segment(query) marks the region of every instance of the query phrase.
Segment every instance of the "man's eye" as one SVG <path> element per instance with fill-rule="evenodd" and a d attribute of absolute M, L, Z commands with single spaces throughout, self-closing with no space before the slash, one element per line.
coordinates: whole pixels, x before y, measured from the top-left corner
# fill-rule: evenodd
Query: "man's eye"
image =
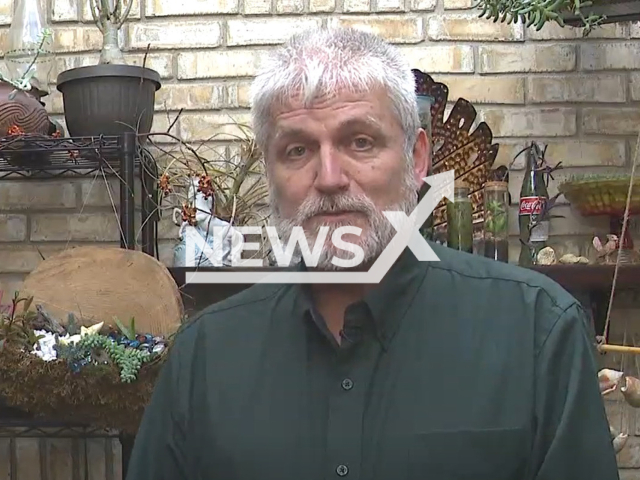
<path fill-rule="evenodd" d="M 295 146 L 290 148 L 289 148 L 286 153 L 288 157 L 298 157 L 303 156 L 306 152 L 306 148 L 302 146 Z"/>
<path fill-rule="evenodd" d="M 372 147 L 373 142 L 368 138 L 366 137 L 358 137 L 354 139 L 353 143 L 353 147 L 357 150 L 366 150 Z"/>

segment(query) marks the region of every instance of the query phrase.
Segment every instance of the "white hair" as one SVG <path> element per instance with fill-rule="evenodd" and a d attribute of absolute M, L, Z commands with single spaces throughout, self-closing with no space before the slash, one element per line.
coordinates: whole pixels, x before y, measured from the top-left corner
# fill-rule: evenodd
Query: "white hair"
<path fill-rule="evenodd" d="M 343 91 L 358 93 L 381 87 L 387 94 L 405 135 L 405 153 L 408 161 L 412 161 L 412 152 L 420 125 L 415 90 L 415 80 L 412 72 L 399 50 L 372 33 L 350 28 L 319 28 L 308 30 L 294 35 L 283 45 L 272 52 L 266 59 L 252 85 L 251 92 L 252 120 L 256 144 L 265 153 L 271 133 L 272 107 L 282 105 L 294 98 L 300 98 L 306 108 L 318 99 Z"/>

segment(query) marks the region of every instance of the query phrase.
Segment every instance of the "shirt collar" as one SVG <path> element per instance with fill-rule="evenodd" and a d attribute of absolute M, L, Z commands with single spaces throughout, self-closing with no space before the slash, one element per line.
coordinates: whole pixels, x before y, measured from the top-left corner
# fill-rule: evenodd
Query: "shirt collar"
<path fill-rule="evenodd" d="M 383 346 L 387 348 L 395 335 L 402 320 L 406 314 L 427 272 L 428 262 L 420 262 L 408 248 L 406 248 L 383 278 L 362 300 L 367 306 L 375 327 L 376 334 Z M 307 284 L 295 285 L 296 298 L 294 304 L 294 312 L 299 319 L 311 313 L 312 301 Z M 301 272 L 307 269 L 302 261 L 296 268 Z"/>

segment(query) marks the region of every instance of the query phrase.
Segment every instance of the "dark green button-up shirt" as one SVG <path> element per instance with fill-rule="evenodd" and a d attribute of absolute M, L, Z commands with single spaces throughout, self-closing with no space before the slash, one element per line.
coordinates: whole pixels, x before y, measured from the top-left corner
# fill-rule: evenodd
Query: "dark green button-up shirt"
<path fill-rule="evenodd" d="M 350 306 L 345 313 L 342 341 L 336 343 L 301 285 L 258 285 L 205 310 L 179 334 L 139 430 L 127 477 L 131 480 L 494 480 L 614 480 L 619 479 L 604 408 L 599 392 L 592 338 L 585 313 L 576 300 L 549 279 L 535 272 L 433 245 L 441 262 L 418 262 L 407 249 L 379 286 L 364 300 Z"/>

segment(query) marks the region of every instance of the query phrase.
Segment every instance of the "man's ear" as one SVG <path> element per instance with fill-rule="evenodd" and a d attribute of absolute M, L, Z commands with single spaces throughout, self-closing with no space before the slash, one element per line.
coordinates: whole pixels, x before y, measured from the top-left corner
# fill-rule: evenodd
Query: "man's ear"
<path fill-rule="evenodd" d="M 413 150 L 414 170 L 414 175 L 418 191 L 424 183 L 423 178 L 427 176 L 431 166 L 431 145 L 425 130 L 421 128 L 419 130 Z"/>

